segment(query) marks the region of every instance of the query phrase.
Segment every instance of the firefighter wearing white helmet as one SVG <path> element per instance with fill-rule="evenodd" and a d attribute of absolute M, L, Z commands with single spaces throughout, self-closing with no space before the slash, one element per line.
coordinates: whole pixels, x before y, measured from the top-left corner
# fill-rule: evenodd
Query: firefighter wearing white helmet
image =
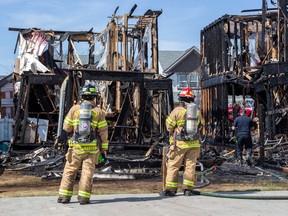
<path fill-rule="evenodd" d="M 105 155 L 108 148 L 108 126 L 104 114 L 100 108 L 96 107 L 98 98 L 99 101 L 100 97 L 98 88 L 94 85 L 90 83 L 86 83 L 81 90 L 81 96 L 82 100 L 79 104 L 73 105 L 64 119 L 63 130 L 71 134 L 70 138 L 68 140 L 69 148 L 66 155 L 66 161 L 59 191 L 58 203 L 69 203 L 72 196 L 74 183 L 79 169 L 82 165 L 82 171 L 79 184 L 78 197 L 78 202 L 81 204 L 86 204 L 90 203 L 90 198 L 92 190 L 93 180 L 93 176 L 100 152 Z"/>
<path fill-rule="evenodd" d="M 181 90 L 179 94 L 180 105 L 173 109 L 173 110 L 167 118 L 166 121 L 166 127 L 170 134 L 171 135 L 169 141 L 170 145 L 168 154 L 167 169 L 167 173 L 165 181 L 165 188 L 159 192 L 161 196 L 175 196 L 178 188 L 178 182 L 179 170 L 184 160 L 183 187 L 184 194 L 188 196 L 192 195 L 192 191 L 194 187 L 195 179 L 195 172 L 197 159 L 200 153 L 200 145 L 198 137 L 198 123 L 199 125 L 198 117 L 199 113 L 196 105 L 194 102 L 195 97 L 191 88 L 187 87 Z"/>

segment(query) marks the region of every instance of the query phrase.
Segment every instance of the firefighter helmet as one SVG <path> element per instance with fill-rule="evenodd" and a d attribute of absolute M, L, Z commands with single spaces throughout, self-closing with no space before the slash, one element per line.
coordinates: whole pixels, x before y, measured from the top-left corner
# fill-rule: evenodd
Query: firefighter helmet
<path fill-rule="evenodd" d="M 88 95 L 95 96 L 99 95 L 99 91 L 97 87 L 94 85 L 90 83 L 88 83 L 84 85 L 81 90 L 81 96 L 87 95 L 88 97 Z"/>
<path fill-rule="evenodd" d="M 182 89 L 179 94 L 179 100 L 184 101 L 189 101 L 187 102 L 192 101 L 193 101 L 195 97 L 191 88 L 187 87 L 186 87 Z"/>

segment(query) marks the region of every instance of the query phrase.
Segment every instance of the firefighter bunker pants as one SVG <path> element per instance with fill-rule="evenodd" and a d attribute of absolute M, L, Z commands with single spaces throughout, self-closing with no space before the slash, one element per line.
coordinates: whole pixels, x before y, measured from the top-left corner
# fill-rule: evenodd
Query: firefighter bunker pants
<path fill-rule="evenodd" d="M 84 198 L 90 199 L 92 190 L 93 182 L 93 177 L 95 169 L 95 165 L 97 164 L 99 153 L 95 154 L 83 153 L 85 154 L 76 154 L 73 149 L 74 148 L 69 148 L 67 153 L 66 156 L 66 161 L 59 191 L 59 195 L 62 196 L 71 197 L 73 194 L 73 188 L 76 177 L 78 173 L 78 171 L 82 164 L 82 171 L 80 179 L 79 186 L 78 196 Z"/>
<path fill-rule="evenodd" d="M 199 157 L 200 153 L 200 148 L 196 148 L 180 149 L 179 147 L 171 145 L 168 154 L 167 170 L 166 181 L 166 189 L 172 191 L 177 191 L 178 185 L 179 170 L 181 167 L 184 159 L 183 187 L 182 185 L 182 189 L 187 189 L 191 190 L 194 188 L 194 184 L 196 177 L 195 173 L 197 158 Z"/>

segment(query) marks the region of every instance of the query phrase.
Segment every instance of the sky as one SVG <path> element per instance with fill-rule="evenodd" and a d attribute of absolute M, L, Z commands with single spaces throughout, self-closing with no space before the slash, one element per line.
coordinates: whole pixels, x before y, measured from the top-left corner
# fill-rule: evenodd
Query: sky
<path fill-rule="evenodd" d="M 13 67 L 16 56 L 14 52 L 18 32 L 8 30 L 10 27 L 15 28 L 38 28 L 46 30 L 51 29 L 65 31 L 88 31 L 93 27 L 93 32 L 102 32 L 105 28 L 110 18 L 118 5 L 117 15 L 122 15 L 129 12 L 133 5 L 138 4 L 133 15 L 142 15 L 149 9 L 163 11 L 158 20 L 158 34 L 159 50 L 176 50 L 183 51 L 194 46 L 200 49 L 200 31 L 215 20 L 226 14 L 233 15 L 245 15 L 240 11 L 248 9 L 261 9 L 262 5 L 262 0 L 48 0 L 0 0 L 0 75 L 7 75 L 13 71 Z M 268 0 L 268 7 L 275 7 L 271 5 L 270 0 Z"/>

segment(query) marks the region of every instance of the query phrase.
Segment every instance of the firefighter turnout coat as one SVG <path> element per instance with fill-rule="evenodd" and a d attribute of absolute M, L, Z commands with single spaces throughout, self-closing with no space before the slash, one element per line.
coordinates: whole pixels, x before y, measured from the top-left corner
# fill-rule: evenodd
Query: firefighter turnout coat
<path fill-rule="evenodd" d="M 79 124 L 80 108 L 80 104 L 75 104 L 77 105 L 72 106 L 64 120 L 63 128 L 66 132 L 74 134 L 68 141 L 69 148 L 66 157 L 66 162 L 60 187 L 59 192 L 59 196 L 71 197 L 73 193 L 73 188 L 76 177 L 79 169 L 82 165 L 82 171 L 79 186 L 78 196 L 82 198 L 90 199 L 92 189 L 93 181 L 93 175 L 95 170 L 95 166 L 98 162 L 99 154 L 101 150 L 106 151 L 108 148 L 108 126 L 106 121 L 105 116 L 101 109 L 92 104 L 94 107 L 91 111 L 91 124 L 92 132 L 95 136 L 97 134 L 98 138 L 94 136 L 93 139 L 88 142 L 82 143 L 78 140 L 74 138 L 77 137 L 77 132 Z"/>
<path fill-rule="evenodd" d="M 186 117 L 187 109 L 182 106 L 177 106 L 170 114 L 166 120 L 166 125 L 167 129 L 171 135 L 169 140 L 170 144 L 170 148 L 168 153 L 167 170 L 166 180 L 165 187 L 166 185 L 166 190 L 177 191 L 178 186 L 178 182 L 179 170 L 181 167 L 184 160 L 183 186 L 183 189 L 187 189 L 192 190 L 194 186 L 195 178 L 196 161 L 199 156 L 200 152 L 200 144 L 198 139 L 194 140 L 186 140 L 182 138 L 181 133 L 183 133 L 184 128 L 186 124 Z M 199 120 L 199 113 L 197 113 L 198 118 Z"/>

